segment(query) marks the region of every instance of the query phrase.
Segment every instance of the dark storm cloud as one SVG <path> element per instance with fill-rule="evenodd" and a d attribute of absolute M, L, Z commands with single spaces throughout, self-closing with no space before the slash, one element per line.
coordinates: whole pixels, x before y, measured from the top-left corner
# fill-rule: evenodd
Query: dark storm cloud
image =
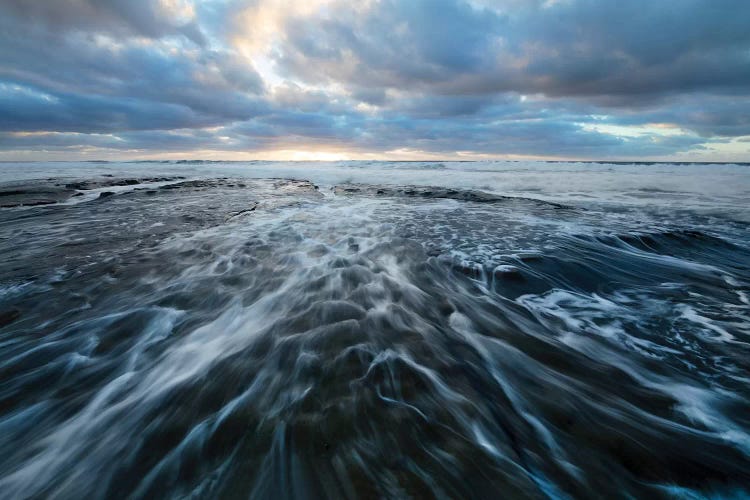
<path fill-rule="evenodd" d="M 405 85 L 421 85 L 475 72 L 490 62 L 494 34 L 502 24 L 496 13 L 486 9 L 475 9 L 466 4 L 452 0 L 382 0 L 363 15 L 359 10 L 344 7 L 333 15 L 313 21 L 291 17 L 286 24 L 287 44 L 278 54 L 278 62 L 290 75 L 316 81 L 337 80 L 364 87 L 401 87 Z"/>
<path fill-rule="evenodd" d="M 631 0 L 626 2 L 587 0 L 486 2 L 484 7 L 458 0 L 382 0 L 365 13 L 345 7 L 317 20 L 289 18 L 287 44 L 278 54 L 278 61 L 291 75 L 316 81 L 335 80 L 363 87 L 425 88 L 437 93 L 470 94 L 515 91 L 526 93 L 540 92 L 555 96 L 631 96 L 709 88 L 746 88 L 750 79 L 750 7 L 745 0 L 696 0 L 674 1 Z"/>
<path fill-rule="evenodd" d="M 17 19 L 28 26 L 42 25 L 54 31 L 76 30 L 93 33 L 108 33 L 121 36 L 136 35 L 152 38 L 158 38 L 169 35 L 180 34 L 200 45 L 205 44 L 205 38 L 198 24 L 193 21 L 181 21 L 172 16 L 167 9 L 159 8 L 159 3 L 149 0 L 1 0 L 0 5 L 0 13 Z"/>
<path fill-rule="evenodd" d="M 166 103 L 152 104 L 138 100 L 106 98 L 95 96 L 90 97 L 81 95 L 60 93 L 51 95 L 32 88 L 5 83 L 0 83 L 0 114 L 3 118 L 0 122 L 0 130 L 11 131 L 59 131 L 93 133 L 145 129 L 165 129 L 199 125 L 208 126 L 223 122 L 209 116 L 197 114 L 187 107 Z"/>
<path fill-rule="evenodd" d="M 263 82 L 257 74 L 234 54 L 223 50 L 186 48 L 182 45 L 157 42 L 125 43 L 115 38 L 95 39 L 90 34 L 72 33 L 53 33 L 37 28 L 27 29 L 10 18 L 0 19 L 0 117 L 0 130 L 46 130 L 92 132 L 140 129 L 155 129 L 210 126 L 250 118 L 268 106 L 258 97 L 263 91 Z"/>
<path fill-rule="evenodd" d="M 268 0 L 0 0 L 0 152 L 18 150 L 167 152 L 203 150 L 243 152 L 273 148 L 330 148 L 364 153 L 408 149 L 443 154 L 467 151 L 478 154 L 632 158 L 680 154 L 750 135 L 750 4 L 745 0 L 602 1 L 596 0 L 377 0 L 358 2 L 331 0 L 312 10 Z M 252 60 L 258 52 L 242 52 L 243 40 L 252 46 L 263 31 L 270 32 L 263 63 Z M 274 13 L 247 22 L 246 9 Z M 619 127 L 630 127 L 630 133 L 618 134 Z"/>

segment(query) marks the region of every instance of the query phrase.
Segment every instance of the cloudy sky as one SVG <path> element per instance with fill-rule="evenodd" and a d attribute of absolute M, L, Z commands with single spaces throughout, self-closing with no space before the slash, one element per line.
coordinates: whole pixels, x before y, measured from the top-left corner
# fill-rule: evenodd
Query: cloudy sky
<path fill-rule="evenodd" d="M 712 161 L 750 161 L 750 0 L 0 0 L 0 160 L 171 158 L 256 159 L 416 159 L 451 158 L 670 159 Z"/>

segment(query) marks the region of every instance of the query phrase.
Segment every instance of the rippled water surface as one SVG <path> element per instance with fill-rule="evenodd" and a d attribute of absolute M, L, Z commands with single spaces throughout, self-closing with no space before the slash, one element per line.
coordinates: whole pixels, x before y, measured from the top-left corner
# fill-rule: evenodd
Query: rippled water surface
<path fill-rule="evenodd" d="M 750 169 L 741 165 L 487 163 L 248 163 L 0 164 L 0 273 L 0 498 L 697 498 L 741 498 L 750 495 Z"/>

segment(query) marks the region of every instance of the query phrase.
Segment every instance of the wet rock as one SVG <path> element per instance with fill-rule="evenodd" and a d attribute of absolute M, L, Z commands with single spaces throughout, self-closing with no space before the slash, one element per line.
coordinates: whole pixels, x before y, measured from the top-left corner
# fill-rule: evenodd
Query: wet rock
<path fill-rule="evenodd" d="M 475 190 L 454 189 L 430 186 L 384 186 L 364 184 L 347 184 L 334 186 L 334 193 L 338 195 L 354 195 L 400 197 L 414 197 L 432 199 L 453 199 L 459 201 L 479 203 L 501 203 L 517 201 L 531 202 L 537 205 L 560 209 L 572 207 L 556 203 L 530 198 L 502 196 Z"/>
<path fill-rule="evenodd" d="M 225 222 L 226 222 L 232 219 L 247 213 L 255 211 L 258 206 L 257 202 L 250 207 L 231 214 L 229 215 L 225 218 Z"/>
<path fill-rule="evenodd" d="M 123 186 L 131 186 L 150 183 L 178 181 L 185 178 L 184 177 L 158 177 L 136 178 L 111 178 L 95 180 L 85 180 L 72 182 L 65 184 L 65 188 L 83 191 L 100 188 Z M 113 177 L 111 176 L 102 176 L 105 177 Z"/>
<path fill-rule="evenodd" d="M 99 197 L 100 199 L 103 198 L 109 197 L 114 195 L 116 193 L 109 191 L 104 192 L 100 193 Z"/>
<path fill-rule="evenodd" d="M 483 270 L 481 266 L 477 264 L 472 263 L 468 263 L 458 262 L 459 263 L 454 263 L 452 267 L 455 272 L 462 274 L 472 279 L 480 279 L 483 274 Z"/>
<path fill-rule="evenodd" d="M 75 194 L 73 190 L 52 185 L 36 185 L 20 184 L 16 184 L 0 187 L 0 207 L 5 208 L 24 206 L 48 205 L 63 202 Z"/>
<path fill-rule="evenodd" d="M 223 182 L 219 180 L 215 180 L 203 180 L 183 181 L 172 184 L 168 184 L 160 187 L 160 189 L 165 190 L 172 190 L 190 188 L 208 188 L 219 187 L 223 185 Z"/>
<path fill-rule="evenodd" d="M 119 184 L 117 185 L 136 185 L 142 183 L 142 182 L 137 179 L 128 179 L 124 180 Z"/>
<path fill-rule="evenodd" d="M 451 315 L 455 310 L 455 308 L 447 298 L 443 297 L 437 304 L 438 311 L 443 315 L 447 317 Z"/>
<path fill-rule="evenodd" d="M 496 280 L 501 280 L 513 282 L 520 282 L 524 281 L 523 275 L 517 267 L 509 265 L 498 265 L 493 271 L 493 278 Z"/>
<path fill-rule="evenodd" d="M 4 327 L 14 322 L 20 318 L 21 314 L 19 310 L 15 309 L 11 309 L 6 311 L 0 312 L 0 328 Z"/>
<path fill-rule="evenodd" d="M 542 254 L 536 253 L 522 253 L 517 256 L 519 260 L 525 263 L 536 263 L 541 262 L 544 258 Z"/>

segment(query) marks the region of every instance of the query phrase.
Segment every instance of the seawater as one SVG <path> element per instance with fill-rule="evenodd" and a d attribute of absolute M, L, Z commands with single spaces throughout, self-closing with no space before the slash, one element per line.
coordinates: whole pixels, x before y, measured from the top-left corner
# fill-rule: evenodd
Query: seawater
<path fill-rule="evenodd" d="M 577 498 L 581 497 L 730 498 L 750 495 L 750 166 L 711 165 L 508 162 L 442 163 L 427 162 L 241 163 L 0 163 L 0 192 L 41 185 L 92 184 L 59 204 L 0 208 L 0 497 L 6 498 L 249 498 Z"/>

